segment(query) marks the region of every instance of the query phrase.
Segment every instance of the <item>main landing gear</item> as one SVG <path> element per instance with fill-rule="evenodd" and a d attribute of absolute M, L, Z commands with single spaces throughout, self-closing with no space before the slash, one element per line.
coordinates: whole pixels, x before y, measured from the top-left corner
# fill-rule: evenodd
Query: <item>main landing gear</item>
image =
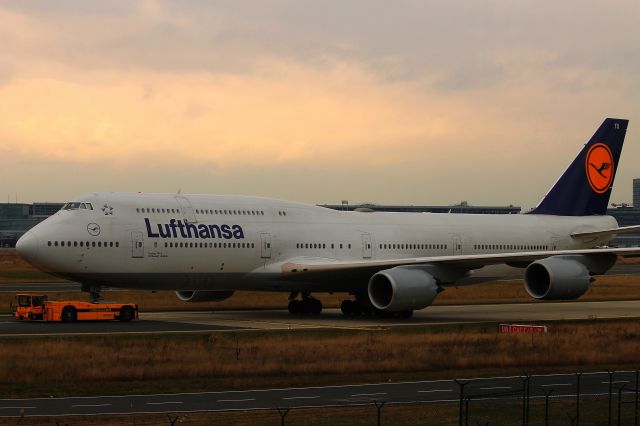
<path fill-rule="evenodd" d="M 409 310 L 397 312 L 388 312 L 382 311 L 376 308 L 368 301 L 364 301 L 361 299 L 356 298 L 356 300 L 344 300 L 341 304 L 341 310 L 344 316 L 369 316 L 388 317 L 411 318 L 413 314 L 413 310 Z"/>
<path fill-rule="evenodd" d="M 81 287 L 81 291 L 89 293 L 92 302 L 95 303 L 102 299 L 101 294 L 101 285 L 97 284 L 94 284 L 82 283 Z"/>
<path fill-rule="evenodd" d="M 291 314 L 296 315 L 316 315 L 320 314 L 323 308 L 321 301 L 312 297 L 308 294 L 303 294 L 301 300 L 296 299 L 298 293 L 291 293 L 289 300 L 288 309 Z"/>

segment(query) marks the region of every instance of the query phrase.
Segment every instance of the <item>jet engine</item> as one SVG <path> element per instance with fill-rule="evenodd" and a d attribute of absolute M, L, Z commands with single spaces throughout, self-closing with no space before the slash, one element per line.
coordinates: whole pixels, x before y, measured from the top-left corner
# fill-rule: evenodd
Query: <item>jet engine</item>
<path fill-rule="evenodd" d="M 189 302 L 203 302 L 216 301 L 214 302 L 222 301 L 231 297 L 234 293 L 234 291 L 197 291 L 193 290 L 189 291 L 186 291 L 176 291 L 175 293 L 178 299 L 182 301 Z"/>
<path fill-rule="evenodd" d="M 579 256 L 555 256 L 532 262 L 526 269 L 524 282 L 526 291 L 534 298 L 544 300 L 570 300 L 578 298 L 586 292 L 592 279 L 588 267 L 581 261 Z"/>
<path fill-rule="evenodd" d="M 397 312 L 417 310 L 429 306 L 438 294 L 439 288 L 434 277 L 424 269 L 405 267 L 397 267 L 380 271 L 371 277 L 368 284 L 368 295 L 373 307 L 385 312 Z"/>

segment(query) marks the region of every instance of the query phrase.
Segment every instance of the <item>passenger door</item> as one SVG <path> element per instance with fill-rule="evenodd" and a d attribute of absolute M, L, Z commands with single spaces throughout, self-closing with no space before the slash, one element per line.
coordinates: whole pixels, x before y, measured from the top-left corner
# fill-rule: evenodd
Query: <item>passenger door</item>
<path fill-rule="evenodd" d="M 131 232 L 132 240 L 132 258 L 144 258 L 144 240 L 143 233 L 138 231 Z"/>
<path fill-rule="evenodd" d="M 362 234 L 362 251 L 363 257 L 364 259 L 368 259 L 372 258 L 372 249 L 371 234 L 365 233 L 367 234 Z"/>
<path fill-rule="evenodd" d="M 453 255 L 462 255 L 462 245 L 461 238 L 458 236 L 454 236 L 452 240 L 453 246 Z"/>
<path fill-rule="evenodd" d="M 261 258 L 266 259 L 272 258 L 271 257 L 271 234 L 267 233 L 262 233 L 260 234 L 261 240 Z"/>

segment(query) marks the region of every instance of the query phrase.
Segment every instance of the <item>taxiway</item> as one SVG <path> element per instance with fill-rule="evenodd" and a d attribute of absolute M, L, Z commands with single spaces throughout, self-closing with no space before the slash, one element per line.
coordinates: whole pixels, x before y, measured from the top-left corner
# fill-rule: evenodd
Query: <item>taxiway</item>
<path fill-rule="evenodd" d="M 640 301 L 605 301 L 601 302 L 573 302 L 470 305 L 432 306 L 416 312 L 412 319 L 383 318 L 362 316 L 356 317 L 344 317 L 338 309 L 327 309 L 319 316 L 292 316 L 285 310 L 201 311 L 140 312 L 140 319 L 129 323 L 110 322 L 47 323 L 35 322 L 15 322 L 8 315 L 0 316 L 0 337 L 70 335 L 186 333 L 262 330 L 325 329 L 381 330 L 405 327 L 415 327 L 442 324 L 493 323 L 500 322 L 536 322 L 572 320 L 623 319 L 640 318 Z"/>

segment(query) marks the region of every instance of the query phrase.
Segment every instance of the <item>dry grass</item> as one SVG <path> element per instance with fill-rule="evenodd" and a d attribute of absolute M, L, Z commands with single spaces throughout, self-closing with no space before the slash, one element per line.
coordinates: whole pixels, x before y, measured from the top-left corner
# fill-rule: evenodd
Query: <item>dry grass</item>
<path fill-rule="evenodd" d="M 481 370 L 529 370 L 557 367 L 635 365 L 640 348 L 640 324 L 636 322 L 620 323 L 555 324 L 546 335 L 503 335 L 497 333 L 495 327 L 454 332 L 411 332 L 405 333 L 373 331 L 365 332 L 318 332 L 298 331 L 232 335 L 219 333 L 185 336 L 147 337 L 99 337 L 32 339 L 4 339 L 0 348 L 0 394 L 5 395 L 25 391 L 41 394 L 71 383 L 76 392 L 105 392 L 104 388 L 86 387 L 90 383 L 116 384 L 127 389 L 143 383 L 151 388 L 193 380 L 203 385 L 209 381 L 226 380 L 225 386 L 245 388 L 260 385 L 262 378 L 272 378 L 277 383 L 286 383 L 288 378 L 297 379 L 306 378 L 313 384 L 320 378 L 332 378 L 337 382 L 362 375 L 373 375 L 381 380 L 399 373 L 415 375 L 426 372 L 447 372 L 454 376 L 460 371 Z"/>
<path fill-rule="evenodd" d="M 15 249 L 0 249 L 0 283 L 5 282 L 23 282 L 46 281 L 64 281 L 60 279 L 39 271 L 33 267 L 17 255 Z"/>
<path fill-rule="evenodd" d="M 438 296 L 433 305 L 504 303 L 529 303 L 535 301 L 528 294 L 524 288 L 522 280 L 515 280 L 511 281 L 501 281 L 464 287 L 448 288 Z M 631 300 L 640 298 L 640 276 L 630 275 L 618 275 L 608 276 L 598 276 L 595 282 L 590 285 L 589 290 L 578 300 L 583 301 Z"/>

